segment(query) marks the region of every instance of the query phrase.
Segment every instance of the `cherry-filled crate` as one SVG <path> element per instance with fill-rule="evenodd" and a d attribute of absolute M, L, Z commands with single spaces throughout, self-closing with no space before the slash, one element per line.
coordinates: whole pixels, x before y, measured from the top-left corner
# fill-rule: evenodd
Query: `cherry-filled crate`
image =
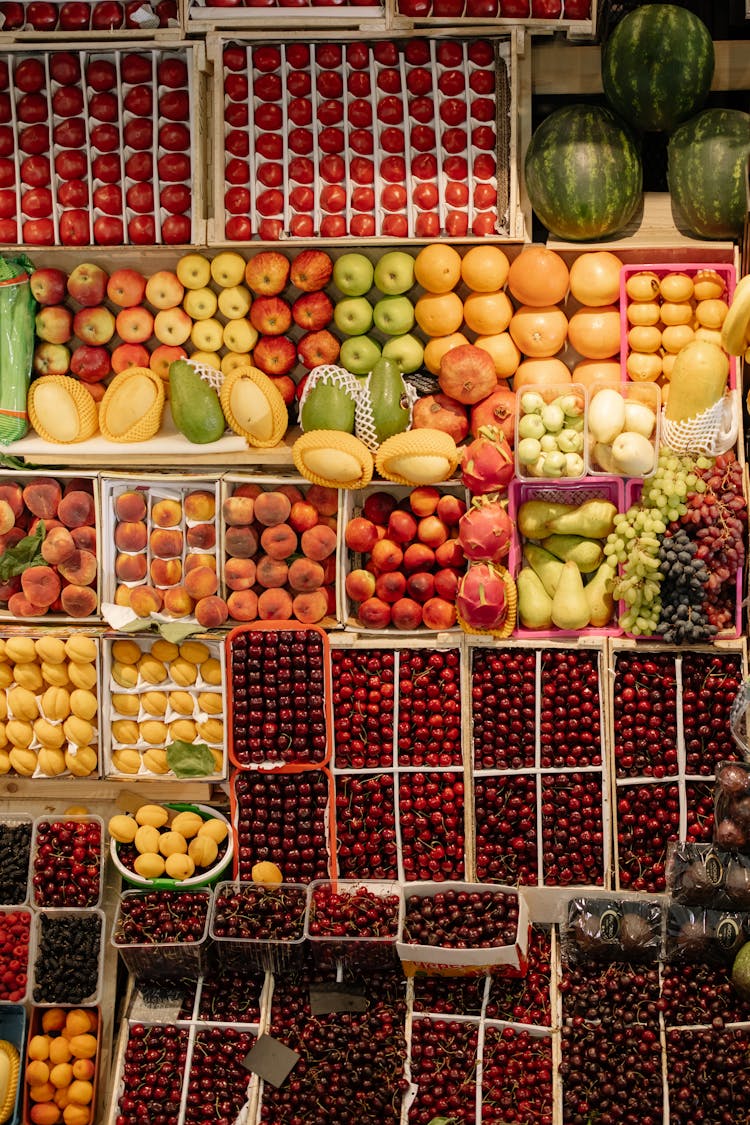
<path fill-rule="evenodd" d="M 13 47 L 0 54 L 0 238 L 3 243 L 29 246 L 143 245 L 196 243 L 202 239 L 200 129 L 200 76 L 202 48 L 188 43 L 161 47 L 136 43 L 73 50 L 39 50 L 31 54 Z"/>
<path fill-rule="evenodd" d="M 604 663 L 605 642 L 593 640 L 571 647 L 561 643 L 493 645 L 471 638 L 468 642 L 471 709 L 470 752 L 473 772 L 473 820 L 474 876 L 478 881 L 537 886 L 611 885 L 610 769 L 606 747 Z"/>
<path fill-rule="evenodd" d="M 338 873 L 343 878 L 413 881 L 418 880 L 463 880 L 467 875 L 464 760 L 462 739 L 463 661 L 458 643 L 425 647 L 418 641 L 345 641 L 341 636 L 333 636 L 331 649 L 334 746 L 332 765 L 335 789 L 335 838 Z"/>
<path fill-rule="evenodd" d="M 731 733 L 729 722 L 730 708 L 747 672 L 745 641 L 727 641 L 720 647 L 700 646 L 678 649 L 667 646 L 651 647 L 613 639 L 608 680 L 610 686 L 608 743 L 612 756 L 615 888 L 650 893 L 664 892 L 667 849 L 670 842 L 710 843 L 714 833 L 714 773 L 719 762 L 742 759 Z"/>
<path fill-rule="evenodd" d="M 216 39 L 213 94 L 214 210 L 209 243 L 298 238 L 409 238 L 518 236 L 519 223 L 514 100 L 516 82 L 515 38 L 409 39 L 320 41 L 268 44 Z"/>

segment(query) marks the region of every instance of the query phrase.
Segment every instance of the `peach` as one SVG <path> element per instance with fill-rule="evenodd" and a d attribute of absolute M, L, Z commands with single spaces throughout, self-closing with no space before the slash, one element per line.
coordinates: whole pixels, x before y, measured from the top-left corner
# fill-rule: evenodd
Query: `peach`
<path fill-rule="evenodd" d="M 21 589 L 21 575 L 10 577 L 7 581 L 0 583 L 0 602 L 7 602 L 10 597 Z"/>
<path fill-rule="evenodd" d="M 459 583 L 462 573 L 456 568 L 445 567 L 435 572 L 434 577 L 434 583 L 435 595 L 452 603 L 455 599 Z"/>
<path fill-rule="evenodd" d="M 147 617 L 157 612 L 162 608 L 163 598 L 160 591 L 148 585 L 135 586 L 130 592 L 130 607 L 138 617 Z"/>
<path fill-rule="evenodd" d="M 387 527 L 387 537 L 400 544 L 405 544 L 410 542 L 416 538 L 417 530 L 417 522 L 413 515 L 401 509 L 398 508 L 390 515 Z"/>
<path fill-rule="evenodd" d="M 422 624 L 422 606 L 411 598 L 403 597 L 391 605 L 391 622 L 396 629 L 403 630 L 415 630 Z"/>
<path fill-rule="evenodd" d="M 255 620 L 258 615 L 258 597 L 252 589 L 242 589 L 233 591 L 227 600 L 227 606 L 230 618 L 238 621 L 247 622 Z"/>
<path fill-rule="evenodd" d="M 366 553 L 370 551 L 378 539 L 378 528 L 372 521 L 361 516 L 353 518 L 347 522 L 344 534 L 345 545 L 351 550 L 358 553 Z"/>
<path fill-rule="evenodd" d="M 285 522 L 288 518 L 291 511 L 291 504 L 288 498 L 284 493 L 277 491 L 262 492 L 254 501 L 254 518 L 264 526 L 272 526 Z"/>
<path fill-rule="evenodd" d="M 178 530 L 170 530 L 158 527 L 150 533 L 150 546 L 152 555 L 162 558 L 178 557 L 182 555 L 183 541 L 182 531 Z"/>
<path fill-rule="evenodd" d="M 68 528 L 60 527 L 51 530 L 45 537 L 40 548 L 42 556 L 49 565 L 56 565 L 64 561 L 76 551 L 76 544 Z"/>
<path fill-rule="evenodd" d="M 288 579 L 288 567 L 285 561 L 274 559 L 264 554 L 258 560 L 256 566 L 256 582 L 265 589 L 274 589 L 283 587 Z"/>
<path fill-rule="evenodd" d="M 0 498 L 0 534 L 6 534 L 15 524 L 16 516 L 10 504 L 6 501 Z"/>
<path fill-rule="evenodd" d="M 456 606 L 441 597 L 433 597 L 423 604 L 422 610 L 423 622 L 428 629 L 441 630 L 451 628 L 456 622 Z"/>
<path fill-rule="evenodd" d="M 296 558 L 289 567 L 288 579 L 289 587 L 297 593 L 309 592 L 322 586 L 324 581 L 324 571 L 322 566 L 316 561 L 304 558 Z"/>
<path fill-rule="evenodd" d="M 246 559 L 254 557 L 258 550 L 258 537 L 255 531 L 249 527 L 229 527 L 225 534 L 225 549 L 228 556 Z"/>
<path fill-rule="evenodd" d="M 336 579 L 338 566 L 335 553 L 330 555 L 324 560 L 322 560 L 322 564 L 324 572 L 324 583 L 327 584 L 334 583 Z"/>
<path fill-rule="evenodd" d="M 146 546 L 148 539 L 148 531 L 145 521 L 126 521 L 117 523 L 114 533 L 114 542 L 119 551 L 132 552 L 142 551 Z"/>
<path fill-rule="evenodd" d="M 118 521 L 131 522 L 145 519 L 147 511 L 146 503 L 143 492 L 130 490 L 121 493 L 116 498 L 114 504 L 114 512 Z"/>
<path fill-rule="evenodd" d="M 296 532 L 300 533 L 316 525 L 320 519 L 317 510 L 311 504 L 304 500 L 300 500 L 292 504 L 289 519 L 289 523 Z"/>
<path fill-rule="evenodd" d="M 422 570 L 428 570 L 434 565 L 435 559 L 435 552 L 425 544 L 419 543 L 412 543 L 405 549 L 402 564 L 403 569 L 407 574 Z"/>
<path fill-rule="evenodd" d="M 327 516 L 331 516 L 337 513 L 339 505 L 338 490 L 327 486 L 313 484 L 308 490 L 306 497 L 307 502 L 314 506 L 320 515 Z"/>
<path fill-rule="evenodd" d="M 293 615 L 293 605 L 291 595 L 284 589 L 276 588 L 272 589 L 265 589 L 258 598 L 258 614 L 261 620 L 289 620 Z"/>
<path fill-rule="evenodd" d="M 72 529 L 71 533 L 75 546 L 80 549 L 85 549 L 95 554 L 97 553 L 97 539 L 95 527 L 84 525 L 80 527 Z"/>
<path fill-rule="evenodd" d="M 215 594 L 218 586 L 217 575 L 211 568 L 200 565 L 185 575 L 184 586 L 188 594 L 197 601 L 201 599 L 205 599 Z"/>
<path fill-rule="evenodd" d="M 401 571 L 387 571 L 377 576 L 375 587 L 375 596 L 391 604 L 405 595 L 407 588 L 407 580 Z"/>
<path fill-rule="evenodd" d="M 264 491 L 259 484 L 250 482 L 243 482 L 235 485 L 233 492 L 233 496 L 242 496 L 254 499 Z"/>
<path fill-rule="evenodd" d="M 58 506 L 62 498 L 62 491 L 58 482 L 51 477 L 40 477 L 25 486 L 23 490 L 23 500 L 25 505 L 32 514 L 40 518 L 47 519 L 55 518 Z"/>
<path fill-rule="evenodd" d="M 49 606 L 59 597 L 61 589 L 61 581 L 56 572 L 50 566 L 38 565 L 25 568 L 21 576 L 22 591 L 33 604 L 40 606 Z"/>
<path fill-rule="evenodd" d="M 224 568 L 224 580 L 227 587 L 233 591 L 240 591 L 251 589 L 256 580 L 256 566 L 254 561 L 250 559 L 229 558 L 226 562 Z"/>
<path fill-rule="evenodd" d="M 337 533 L 339 523 L 338 516 L 321 516 L 319 519 L 319 524 L 328 527 Z"/>
<path fill-rule="evenodd" d="M 95 507 L 93 498 L 90 493 L 76 490 L 65 494 L 61 500 L 58 507 L 57 516 L 62 523 L 69 528 L 89 525 L 93 525 L 95 518 Z"/>
<path fill-rule="evenodd" d="M 210 570 L 216 571 L 216 559 L 213 554 L 198 552 L 193 552 L 188 554 L 185 560 L 184 569 L 185 574 L 189 573 L 193 570 L 200 566 L 207 566 Z"/>
<path fill-rule="evenodd" d="M 227 604 L 221 597 L 214 595 L 209 595 L 198 600 L 194 609 L 194 615 L 199 624 L 205 628 L 215 628 L 223 625 L 226 621 L 229 613 Z"/>
<path fill-rule="evenodd" d="M 358 615 L 360 622 L 368 628 L 379 629 L 387 627 L 391 621 L 391 605 L 374 595 L 363 602 L 358 607 Z"/>
<path fill-rule="evenodd" d="M 97 560 L 95 555 L 85 550 L 77 550 L 74 554 L 59 564 L 58 571 L 68 582 L 84 586 L 91 584 L 97 577 Z"/>
<path fill-rule="evenodd" d="M 87 477 L 74 477 L 68 479 L 65 483 L 63 489 L 63 496 L 72 491 L 81 491 L 86 492 L 93 496 L 94 491 L 93 480 Z"/>
<path fill-rule="evenodd" d="M 137 582 L 141 581 L 145 578 L 147 571 L 147 559 L 145 554 L 133 554 L 121 553 L 117 555 L 115 562 L 115 573 L 117 578 L 124 582 Z"/>
<path fill-rule="evenodd" d="M 156 558 L 151 561 L 149 572 L 151 581 L 155 587 L 169 587 L 177 585 L 182 580 L 182 565 L 180 559 L 171 559 L 167 560 Z"/>
<path fill-rule="evenodd" d="M 209 522 L 192 524 L 186 531 L 186 540 L 188 547 L 203 550 L 207 550 L 213 548 L 216 543 L 216 532 L 215 525 Z"/>
<path fill-rule="evenodd" d="M 336 532 L 323 524 L 319 524 L 302 533 L 300 543 L 304 556 L 321 562 L 335 551 L 337 542 Z"/>
<path fill-rule="evenodd" d="M 414 488 L 409 497 L 409 502 L 411 509 L 415 515 L 421 518 L 432 515 L 436 510 L 441 497 L 440 491 L 433 486 L 426 485 Z"/>
<path fill-rule="evenodd" d="M 297 549 L 297 535 L 287 523 L 281 523 L 270 527 L 266 527 L 262 533 L 260 541 L 261 547 L 270 557 L 277 559 L 288 559 Z"/>
<path fill-rule="evenodd" d="M 180 502 L 172 499 L 164 499 L 156 502 L 152 507 L 151 512 L 151 519 L 153 524 L 161 528 L 169 528 L 174 527 L 180 523 L 182 518 L 182 506 Z"/>
<path fill-rule="evenodd" d="M 462 567 L 465 563 L 465 557 L 458 538 L 448 538 L 436 547 L 434 552 L 436 565 L 441 568 L 448 567 Z"/>
<path fill-rule="evenodd" d="M 48 606 L 41 607 L 31 603 L 24 593 L 20 591 L 12 594 L 8 601 L 8 609 L 11 614 L 16 617 L 25 617 L 42 616 L 47 612 Z"/>
<path fill-rule="evenodd" d="M 213 492 L 197 490 L 187 494 L 184 499 L 184 513 L 186 518 L 192 521 L 209 521 L 214 518 L 216 507 L 215 497 Z"/>
<path fill-rule="evenodd" d="M 60 521 L 54 518 L 49 518 L 33 517 L 28 524 L 28 534 L 33 534 L 37 532 L 41 522 L 44 529 L 45 534 L 54 528 L 64 526 Z"/>
<path fill-rule="evenodd" d="M 376 582 L 375 576 L 369 571 L 362 569 L 355 569 L 347 574 L 345 581 L 345 590 L 348 597 L 355 602 L 363 602 L 374 595 Z"/>
<path fill-rule="evenodd" d="M 410 598 L 422 604 L 434 596 L 434 577 L 430 572 L 419 571 L 410 575 L 406 584 L 406 590 Z M 398 599 L 386 597 L 378 588 L 378 584 L 395 572 L 390 572 L 379 577 L 376 584 L 376 591 L 386 600 L 393 601 Z M 384 588 L 388 588 L 389 584 L 384 582 Z M 403 596 L 403 592 L 398 596 Z"/>
<path fill-rule="evenodd" d="M 304 497 L 302 492 L 296 485 L 290 484 L 282 484 L 275 490 L 278 492 L 286 496 L 292 506 L 296 503 L 303 501 Z"/>
<path fill-rule="evenodd" d="M 401 567 L 403 559 L 403 553 L 399 545 L 387 538 L 383 538 L 374 545 L 371 553 L 370 560 L 377 572 L 397 570 Z"/>
<path fill-rule="evenodd" d="M 24 511 L 23 490 L 21 486 L 13 481 L 6 483 L 0 483 L 0 498 L 9 504 L 13 511 L 16 520 L 21 517 Z"/>
<path fill-rule="evenodd" d="M 6 533 L 0 537 L 0 556 L 9 547 L 15 546 L 24 537 L 26 533 L 24 529 L 16 525 Z"/>
<path fill-rule="evenodd" d="M 225 523 L 230 526 L 238 526 L 247 525 L 252 522 L 254 514 L 254 498 L 234 494 L 226 499 L 222 506 L 222 517 Z"/>
<path fill-rule="evenodd" d="M 432 515 L 423 518 L 419 521 L 417 532 L 419 541 L 435 549 L 447 540 L 449 536 L 447 526 L 438 516 Z"/>
<path fill-rule="evenodd" d="M 165 612 L 174 617 L 182 617 L 189 616 L 193 614 L 195 604 L 193 599 L 187 592 L 183 586 L 176 586 L 165 590 L 163 594 L 163 607 Z"/>
<path fill-rule="evenodd" d="M 438 502 L 435 513 L 443 522 L 450 526 L 456 525 L 466 510 L 466 504 L 463 500 L 456 496 L 451 494 L 442 495 Z"/>
<path fill-rule="evenodd" d="M 376 491 L 367 496 L 363 505 L 362 514 L 374 523 L 382 526 L 386 526 L 392 512 L 397 506 L 397 500 L 392 494 L 384 491 Z"/>
<path fill-rule="evenodd" d="M 326 593 L 321 589 L 299 593 L 294 597 L 292 605 L 294 615 L 300 622 L 311 624 L 321 621 L 325 617 L 328 610 L 328 601 Z"/>
<path fill-rule="evenodd" d="M 116 588 L 114 601 L 116 605 L 127 606 L 129 607 L 130 603 L 130 595 L 131 591 L 129 586 L 124 585 L 120 585 Z"/>

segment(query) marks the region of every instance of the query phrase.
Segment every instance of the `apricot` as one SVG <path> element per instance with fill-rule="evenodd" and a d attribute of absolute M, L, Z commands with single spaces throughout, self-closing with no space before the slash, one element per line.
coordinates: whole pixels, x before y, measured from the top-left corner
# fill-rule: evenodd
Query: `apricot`
<path fill-rule="evenodd" d="M 140 773 L 141 761 L 141 755 L 137 749 L 130 747 L 117 749 L 112 751 L 111 759 L 113 768 L 117 771 L 121 773 L 133 775 Z"/>
<path fill-rule="evenodd" d="M 77 548 L 87 550 L 95 554 L 97 553 L 97 537 L 95 528 L 88 525 L 84 525 L 71 530 L 71 535 L 74 543 Z"/>
<path fill-rule="evenodd" d="M 125 585 L 121 584 L 117 586 L 115 593 L 114 602 L 116 605 L 129 607 L 130 603 L 130 588 Z"/>
<path fill-rule="evenodd" d="M 198 833 L 198 837 L 207 836 L 219 843 L 223 841 L 227 836 L 229 830 L 226 822 L 215 817 L 212 817 L 204 822 Z"/>
<path fill-rule="evenodd" d="M 87 665 L 95 661 L 98 655 L 98 646 L 94 638 L 82 633 L 69 636 L 65 642 L 65 652 L 68 660 L 76 664 Z"/>
<path fill-rule="evenodd" d="M 240 558 L 251 558 L 255 556 L 258 550 L 258 536 L 253 528 L 245 526 L 230 526 L 225 533 L 225 549 L 228 556 Z"/>
<path fill-rule="evenodd" d="M 220 686 L 222 683 L 222 678 L 221 665 L 219 660 L 215 658 L 209 658 L 200 667 L 200 671 L 201 677 L 205 683 L 215 686 Z"/>
<path fill-rule="evenodd" d="M 217 574 L 207 566 L 199 566 L 185 575 L 184 586 L 188 594 L 197 601 L 215 594 L 218 587 Z"/>
<path fill-rule="evenodd" d="M 188 850 L 188 855 L 192 860 L 196 867 L 207 867 L 211 865 L 216 861 L 218 854 L 218 844 L 208 836 L 201 836 L 191 840 Z"/>
<path fill-rule="evenodd" d="M 180 657 L 172 662 L 170 666 L 170 675 L 174 683 L 182 687 L 188 687 L 195 683 L 197 676 L 197 668 L 194 663 L 182 657 Z"/>
<path fill-rule="evenodd" d="M 194 742 L 196 737 L 196 726 L 193 720 L 184 718 L 173 721 L 169 726 L 169 739 L 172 741 L 178 740 L 190 743 Z"/>
<path fill-rule="evenodd" d="M 136 640 L 129 638 L 118 638 L 113 641 L 111 649 L 112 659 L 118 663 L 122 664 L 133 665 L 137 664 L 143 655 L 143 650 Z"/>
<path fill-rule="evenodd" d="M 26 507 L 33 515 L 43 519 L 51 519 L 55 518 L 62 496 L 62 491 L 58 482 L 50 477 L 40 477 L 23 487 L 23 501 Z"/>
<path fill-rule="evenodd" d="M 66 493 L 60 501 L 57 512 L 57 517 L 66 527 L 71 528 L 87 525 L 93 525 L 95 518 L 95 509 L 93 497 L 87 492 L 77 490 Z"/>
<path fill-rule="evenodd" d="M 46 1034 L 36 1034 L 29 1039 L 27 1047 L 27 1054 L 30 1059 L 43 1061 L 49 1058 L 50 1046 L 52 1041 L 50 1035 Z M 63 1013 L 60 1028 L 49 1027 L 43 1030 L 49 1031 L 58 1030 L 64 1025 L 64 1013 Z M 50 1011 L 59 1011 L 56 1009 L 50 1009 Z"/>
<path fill-rule="evenodd" d="M 334 516 L 338 511 L 339 505 L 338 490 L 327 486 L 313 484 L 307 491 L 306 500 L 315 507 L 319 514 L 323 516 Z"/>
<path fill-rule="evenodd" d="M 31 1101 L 39 1103 L 48 1102 L 54 1098 L 55 1092 L 55 1087 L 48 1081 L 43 1083 L 33 1084 L 29 1085 L 28 1096 Z"/>
<path fill-rule="evenodd" d="M 171 771 L 167 757 L 166 750 L 159 748 L 151 747 L 144 751 L 142 759 L 144 767 L 151 773 L 161 774 L 165 774 Z"/>
<path fill-rule="evenodd" d="M 258 597 L 252 589 L 240 589 L 232 591 L 227 600 L 227 606 L 230 618 L 237 621 L 246 622 L 255 620 L 258 615 Z"/>
<path fill-rule="evenodd" d="M 97 592 L 89 586 L 72 583 L 63 587 L 61 594 L 61 605 L 64 612 L 70 617 L 83 618 L 91 616 L 97 611 Z"/>
<path fill-rule="evenodd" d="M 63 527 L 51 529 L 43 541 L 40 550 L 45 562 L 51 565 L 57 565 L 71 556 L 76 551 L 76 544 L 69 530 Z"/>
<path fill-rule="evenodd" d="M 224 568 L 224 582 L 231 591 L 244 591 L 252 588 L 256 580 L 256 563 L 251 559 L 229 558 L 226 562 Z"/>
<path fill-rule="evenodd" d="M 182 531 L 178 530 L 157 528 L 150 534 L 150 547 L 152 555 L 162 558 L 180 557 L 182 553 L 183 541 Z"/>
<path fill-rule="evenodd" d="M 260 543 L 262 548 L 271 558 L 282 560 L 289 558 L 297 549 L 297 535 L 287 523 L 281 523 L 265 528 L 261 535 Z"/>
<path fill-rule="evenodd" d="M 179 654 L 179 646 L 173 642 L 167 640 L 163 638 L 159 638 L 151 645 L 150 655 L 156 659 L 164 662 L 168 662 L 176 658 Z"/>
<path fill-rule="evenodd" d="M 152 585 L 160 587 L 173 587 L 179 584 L 182 578 L 182 564 L 179 558 L 172 558 L 168 559 L 154 558 L 151 562 L 149 572 Z"/>
<path fill-rule="evenodd" d="M 82 1034 L 89 1032 L 95 1032 L 98 1025 L 98 1019 L 96 1011 L 84 1008 L 74 1008 L 67 1012 L 64 1033 L 73 1035 Z"/>
<path fill-rule="evenodd" d="M 27 1064 L 25 1074 L 25 1080 L 31 1086 L 37 1086 L 48 1082 L 50 1073 L 50 1068 L 45 1060 L 35 1059 Z"/>
<path fill-rule="evenodd" d="M 172 499 L 165 499 L 156 502 L 152 507 L 151 512 L 151 522 L 159 528 L 172 528 L 178 525 L 182 519 L 182 506 L 180 502 Z"/>
<path fill-rule="evenodd" d="M 161 592 L 148 584 L 131 589 L 130 606 L 137 616 L 144 618 L 158 612 L 162 608 L 163 600 Z"/>
<path fill-rule="evenodd" d="M 173 617 L 185 617 L 193 614 L 194 606 L 194 600 L 188 593 L 183 586 L 175 586 L 165 590 L 163 596 L 163 608 L 166 613 Z"/>
<path fill-rule="evenodd" d="M 93 773 L 98 764 L 96 750 L 91 746 L 68 748 L 64 755 L 65 766 L 73 776 L 86 777 Z"/>
<path fill-rule="evenodd" d="M 319 524 L 302 533 L 300 543 L 303 554 L 307 557 L 316 561 L 322 561 L 336 550 L 337 536 L 335 531 L 323 524 Z"/>
<path fill-rule="evenodd" d="M 252 523 L 254 516 L 254 499 L 248 496 L 241 496 L 236 493 L 224 501 L 222 507 L 222 517 L 225 523 L 230 526 L 243 526 Z"/>
<path fill-rule="evenodd" d="M 15 520 L 19 519 L 24 513 L 23 488 L 15 482 L 9 482 L 7 483 L 0 483 L 0 498 L 9 504 L 14 513 Z"/>
<path fill-rule="evenodd" d="M 88 1105 L 91 1101 L 93 1096 L 93 1087 L 91 1082 L 84 1080 L 75 1079 L 70 1085 L 68 1089 L 68 1095 L 70 1102 L 80 1106 Z"/>
<path fill-rule="evenodd" d="M 191 716 L 194 712 L 194 700 L 192 696 L 189 692 L 177 691 L 172 691 L 169 695 L 169 703 L 171 708 L 178 714 Z"/>
<path fill-rule="evenodd" d="M 159 746 L 164 744 L 166 740 L 168 729 L 165 723 L 156 719 L 149 719 L 142 721 L 139 725 L 139 729 L 140 739 L 150 745 L 154 745 Z"/>
<path fill-rule="evenodd" d="M 68 670 L 70 681 L 74 687 L 90 690 L 95 688 L 97 681 L 97 673 L 96 666 L 92 663 L 70 663 Z"/>
<path fill-rule="evenodd" d="M 139 521 L 145 519 L 147 511 L 146 503 L 143 492 L 133 490 L 128 490 L 119 494 L 114 500 L 114 512 L 118 521 Z"/>
<path fill-rule="evenodd" d="M 197 523 L 188 527 L 186 534 L 186 540 L 188 547 L 204 551 L 209 550 L 216 546 L 216 530 L 214 524 L 206 522 L 204 523 Z"/>
<path fill-rule="evenodd" d="M 199 693 L 197 700 L 198 710 L 203 713 L 209 715 L 221 715 L 223 711 L 222 695 L 218 692 L 212 692 L 206 691 Z"/>
<path fill-rule="evenodd" d="M 33 1105 L 30 1109 L 29 1114 L 29 1118 L 33 1125 L 55 1125 L 62 1120 L 61 1111 L 57 1104 L 48 1102 L 44 1103 L 40 1102 Z"/>
<path fill-rule="evenodd" d="M 196 602 L 194 613 L 197 621 L 201 626 L 208 629 L 220 627 L 226 622 L 228 615 L 228 609 L 227 604 L 222 598 L 215 595 L 211 595 L 202 598 Z"/>
<path fill-rule="evenodd" d="M 69 582 L 83 586 L 90 585 L 97 577 L 97 560 L 95 555 L 88 551 L 78 550 L 58 566 L 58 573 Z"/>
<path fill-rule="evenodd" d="M 71 1054 L 67 1039 L 61 1035 L 50 1039 L 49 1046 L 49 1060 L 54 1066 L 68 1062 L 71 1056 Z"/>
<path fill-rule="evenodd" d="M 166 858 L 165 867 L 165 872 L 167 876 L 178 881 L 181 881 L 192 876 L 195 870 L 195 866 L 193 861 L 187 854 L 179 853 L 173 853 Z"/>
<path fill-rule="evenodd" d="M 184 513 L 186 518 L 192 521 L 208 521 L 213 519 L 216 511 L 216 503 L 214 493 L 203 490 L 197 490 L 186 494 L 184 501 Z"/>
<path fill-rule="evenodd" d="M 96 714 L 98 709 L 98 705 L 96 695 L 90 691 L 79 689 L 75 689 L 68 697 L 69 705 L 71 713 L 84 720 L 92 720 Z M 59 692 L 64 689 L 54 689 Z"/>
<path fill-rule="evenodd" d="M 7 693 L 7 705 L 12 713 L 15 720 L 31 721 L 37 718 L 39 710 L 35 693 L 21 686 L 16 686 Z"/>
<path fill-rule="evenodd" d="M 293 615 L 293 609 L 292 598 L 286 590 L 277 588 L 269 588 L 263 590 L 258 599 L 258 613 L 261 620 L 289 620 Z"/>
<path fill-rule="evenodd" d="M 323 585 L 325 575 L 323 566 L 318 562 L 305 558 L 297 558 L 289 565 L 288 580 L 290 588 L 297 593 L 310 592 Z"/>
<path fill-rule="evenodd" d="M 62 1062 L 55 1065 L 49 1073 L 49 1080 L 56 1089 L 64 1088 L 70 1085 L 73 1079 L 73 1069 L 70 1063 L 66 1062 Z"/>
<path fill-rule="evenodd" d="M 91 1080 L 95 1073 L 95 1067 L 93 1063 L 90 1059 L 76 1059 L 72 1065 L 72 1073 L 74 1078 L 86 1080 Z"/>
<path fill-rule="evenodd" d="M 146 546 L 148 539 L 148 530 L 144 521 L 117 522 L 114 533 L 114 542 L 118 550 L 132 553 L 142 551 Z"/>
<path fill-rule="evenodd" d="M 164 716 L 166 712 L 167 702 L 167 697 L 165 691 L 147 691 L 140 696 L 140 705 L 147 714 L 160 717 Z M 139 709 L 136 709 L 136 715 Z"/>
<path fill-rule="evenodd" d="M 293 598 L 293 614 L 301 623 L 315 623 L 323 619 L 328 611 L 328 597 L 323 589 L 299 593 Z"/>
<path fill-rule="evenodd" d="M 25 568 L 23 572 L 21 578 L 23 592 L 32 604 L 43 606 L 49 606 L 59 597 L 61 590 L 61 581 L 57 574 L 50 566 L 38 565 Z"/>
<path fill-rule="evenodd" d="M 288 497 L 279 490 L 262 492 L 254 501 L 254 517 L 256 521 L 266 527 L 284 523 L 289 517 L 291 510 L 291 503 Z"/>
<path fill-rule="evenodd" d="M 274 559 L 267 555 L 262 555 L 256 565 L 256 579 L 258 584 L 265 589 L 272 589 L 284 587 L 288 579 L 288 566 L 286 562 L 278 559 Z"/>

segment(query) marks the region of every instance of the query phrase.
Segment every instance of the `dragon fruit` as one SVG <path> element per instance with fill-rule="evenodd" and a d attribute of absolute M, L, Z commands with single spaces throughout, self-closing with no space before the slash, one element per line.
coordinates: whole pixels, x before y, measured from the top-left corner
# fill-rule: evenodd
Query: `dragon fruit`
<path fill-rule="evenodd" d="M 505 624 L 508 608 L 506 593 L 505 568 L 486 562 L 473 562 L 460 581 L 456 597 L 456 608 L 462 624 L 476 630 L 499 630 Z"/>
<path fill-rule="evenodd" d="M 474 498 L 471 505 L 460 519 L 458 527 L 458 540 L 466 557 L 471 561 L 484 561 L 497 562 L 506 557 L 509 551 L 513 530 L 513 524 L 504 505 L 495 496 L 480 496 Z"/>
<path fill-rule="evenodd" d="M 512 449 L 500 427 L 492 425 L 480 426 L 474 440 L 464 448 L 461 461 L 462 479 L 465 486 L 474 495 L 482 495 L 504 491 L 513 475 L 514 469 L 514 459 Z"/>

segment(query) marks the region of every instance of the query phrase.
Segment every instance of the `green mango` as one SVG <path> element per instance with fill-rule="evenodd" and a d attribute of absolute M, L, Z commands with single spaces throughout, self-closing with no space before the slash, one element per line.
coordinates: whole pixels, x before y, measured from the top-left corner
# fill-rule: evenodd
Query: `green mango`
<path fill-rule="evenodd" d="M 222 437 L 226 429 L 226 422 L 217 392 L 209 383 L 202 379 L 194 367 L 181 358 L 171 363 L 169 369 L 170 403 L 172 418 L 177 429 L 193 444 L 205 444 L 217 441 Z"/>
<path fill-rule="evenodd" d="M 360 407 L 363 422 L 366 421 L 368 404 L 372 417 L 377 443 L 380 444 L 389 437 L 407 430 L 410 423 L 410 412 L 405 383 L 400 369 L 396 362 L 385 357 L 380 357 L 374 364 L 372 371 L 367 378 L 361 397 Z M 360 426 L 358 418 L 358 431 Z"/>
<path fill-rule="evenodd" d="M 346 389 L 327 380 L 318 380 L 306 395 L 300 413 L 300 424 L 304 432 L 315 430 L 335 430 L 350 433 L 354 432 L 355 400 Z"/>

